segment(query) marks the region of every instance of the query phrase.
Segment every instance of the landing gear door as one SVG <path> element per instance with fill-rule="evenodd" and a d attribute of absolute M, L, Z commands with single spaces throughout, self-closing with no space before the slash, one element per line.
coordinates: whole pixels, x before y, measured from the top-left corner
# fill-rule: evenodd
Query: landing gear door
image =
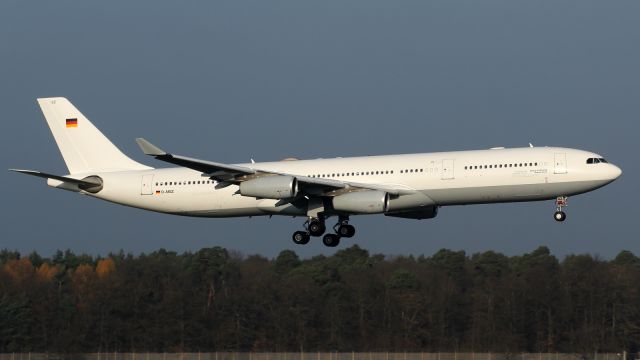
<path fill-rule="evenodd" d="M 442 161 L 442 175 L 441 179 L 446 180 L 454 179 L 454 160 L 450 159 L 447 159 Z"/>
<path fill-rule="evenodd" d="M 141 195 L 152 195 L 153 193 L 152 185 L 153 177 L 155 175 L 144 175 L 142 176 L 141 189 Z"/>
<path fill-rule="evenodd" d="M 554 173 L 557 174 L 563 174 L 567 173 L 566 154 L 564 153 L 555 153 L 554 169 Z"/>

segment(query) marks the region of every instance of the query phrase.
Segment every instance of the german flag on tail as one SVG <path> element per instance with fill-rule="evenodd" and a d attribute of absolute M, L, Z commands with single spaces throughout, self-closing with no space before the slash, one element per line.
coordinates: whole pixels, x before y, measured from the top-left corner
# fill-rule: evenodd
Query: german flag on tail
<path fill-rule="evenodd" d="M 71 119 L 66 119 L 66 127 L 69 128 L 75 128 L 79 125 L 78 124 L 77 118 L 69 118 Z"/>

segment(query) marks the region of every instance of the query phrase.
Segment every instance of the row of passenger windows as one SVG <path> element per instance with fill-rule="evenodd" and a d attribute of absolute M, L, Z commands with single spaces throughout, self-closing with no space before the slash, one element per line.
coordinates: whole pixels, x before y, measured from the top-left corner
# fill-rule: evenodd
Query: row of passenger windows
<path fill-rule="evenodd" d="M 381 175 L 395 174 L 393 170 L 384 170 L 382 171 L 369 171 L 323 174 L 310 174 L 306 177 L 319 178 L 339 177 L 358 176 Z M 468 170 L 502 168 L 524 167 L 533 166 L 538 166 L 537 162 L 533 163 L 519 163 L 490 165 L 481 165 L 465 166 L 464 169 Z M 177 185 L 187 185 L 210 184 L 214 182 L 210 180 L 203 180 L 199 181 L 181 181 L 159 182 L 154 183 L 156 186 Z M 421 168 L 415 169 L 405 169 L 398 171 L 402 174 L 417 173 L 423 173 L 425 169 Z M 592 158 L 587 160 L 587 163 L 594 163 L 594 159 L 597 162 L 607 162 L 603 159 L 596 159 Z"/>
<path fill-rule="evenodd" d="M 586 163 L 589 164 L 604 163 L 608 163 L 608 161 L 603 158 L 591 158 L 587 159 Z"/>
<path fill-rule="evenodd" d="M 340 173 L 318 174 L 310 174 L 306 177 L 319 178 L 337 177 L 358 176 L 373 175 L 377 175 L 394 174 L 393 170 L 385 170 L 383 171 L 372 171 L 352 172 Z"/>
<path fill-rule="evenodd" d="M 214 182 L 211 180 L 202 180 L 198 181 L 179 181 L 161 182 L 157 182 L 156 181 L 155 186 L 178 185 L 188 185 L 207 184 L 211 184 Z"/>
<path fill-rule="evenodd" d="M 531 162 L 529 163 L 515 163 L 503 164 L 485 165 L 481 165 L 465 166 L 464 169 L 467 170 L 485 169 L 506 168 L 523 167 L 527 167 L 538 166 L 537 162 L 533 163 Z"/>
<path fill-rule="evenodd" d="M 394 174 L 394 170 L 384 170 L 382 171 L 368 171 L 339 173 L 319 174 L 313 174 L 307 175 L 308 177 L 317 178 L 343 177 L 354 176 L 384 175 Z M 417 169 L 407 169 L 399 170 L 400 174 L 415 173 L 422 173 L 426 170 L 419 168 Z"/>

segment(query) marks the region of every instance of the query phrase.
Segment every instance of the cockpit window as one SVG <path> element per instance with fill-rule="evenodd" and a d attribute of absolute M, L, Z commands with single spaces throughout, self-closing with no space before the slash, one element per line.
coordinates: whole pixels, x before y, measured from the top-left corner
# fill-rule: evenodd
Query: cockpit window
<path fill-rule="evenodd" d="M 586 162 L 588 164 L 606 163 L 608 163 L 608 161 L 606 159 L 602 158 L 588 158 Z"/>

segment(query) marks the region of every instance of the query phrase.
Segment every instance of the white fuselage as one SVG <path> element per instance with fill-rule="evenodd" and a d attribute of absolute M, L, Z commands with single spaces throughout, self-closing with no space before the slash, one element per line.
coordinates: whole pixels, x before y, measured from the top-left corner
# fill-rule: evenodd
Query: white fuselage
<path fill-rule="evenodd" d="M 528 148 L 501 149 L 325 159 L 240 164 L 251 169 L 274 171 L 294 175 L 354 182 L 365 184 L 381 184 L 409 190 L 418 190 L 432 200 L 436 206 L 504 202 L 535 201 L 579 194 L 599 188 L 616 179 L 621 173 L 620 168 L 608 163 L 587 164 L 587 158 L 601 158 L 596 153 L 573 149 L 549 147 L 532 147 Z M 111 202 L 154 211 L 188 216 L 217 217 L 250 216 L 279 214 L 295 216 L 307 214 L 307 209 L 289 204 L 279 204 L 278 200 L 253 198 L 237 194 L 238 186 L 234 185 L 216 189 L 216 183 L 200 172 L 181 167 L 173 168 L 74 174 L 75 179 L 95 174 L 104 180 L 103 190 L 93 195 L 56 180 L 49 180 L 50 185 L 84 193 Z"/>

